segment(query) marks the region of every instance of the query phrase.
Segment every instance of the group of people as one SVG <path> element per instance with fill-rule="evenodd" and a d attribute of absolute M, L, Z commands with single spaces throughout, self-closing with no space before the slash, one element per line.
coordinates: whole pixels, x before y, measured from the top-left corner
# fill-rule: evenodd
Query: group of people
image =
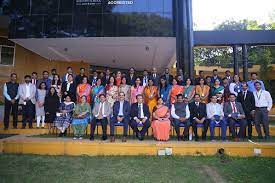
<path fill-rule="evenodd" d="M 115 142 L 115 126 L 123 126 L 123 133 L 122 142 L 126 141 L 128 133 L 128 125 L 132 128 L 139 140 L 143 140 L 148 129 L 152 127 L 154 138 L 161 141 L 168 141 L 172 124 L 175 129 L 178 140 L 189 140 L 189 128 L 192 127 L 196 142 L 200 139 L 197 130 L 198 126 L 203 128 L 201 137 L 204 141 L 209 127 L 210 129 L 210 139 L 214 141 L 215 127 L 221 127 L 221 139 L 226 140 L 227 125 L 235 142 L 246 137 L 252 138 L 252 126 L 254 122 L 259 138 L 263 138 L 260 124 L 263 124 L 265 139 L 269 140 L 269 130 L 268 113 L 272 107 L 272 99 L 270 93 L 265 90 L 264 83 L 257 79 L 257 73 L 251 73 L 251 80 L 243 83 L 238 75 L 231 76 L 230 70 L 225 72 L 225 77 L 221 78 L 215 68 L 212 76 L 204 76 L 204 72 L 200 70 L 198 78 L 186 78 L 180 68 L 175 78 L 171 75 L 167 67 L 163 75 L 159 75 L 155 67 L 150 73 L 145 69 L 141 77 L 137 75 L 134 68 L 130 68 L 128 73 L 117 72 L 113 73 L 109 69 L 99 74 L 95 71 L 90 77 L 85 75 L 85 68 L 81 68 L 78 76 L 73 73 L 72 67 L 67 67 L 67 73 L 60 77 L 57 73 L 56 69 L 52 69 L 51 76 L 48 71 L 43 71 L 41 79 L 37 79 L 37 72 L 24 76 L 25 82 L 21 84 L 17 83 L 17 73 L 12 73 L 9 82 L 5 83 L 3 92 L 5 99 L 4 129 L 9 129 L 9 118 L 12 108 L 13 114 L 13 127 L 17 129 L 18 105 L 22 105 L 22 128 L 25 128 L 28 120 L 29 128 L 33 128 L 32 123 L 36 116 L 37 128 L 44 127 L 46 121 L 54 124 L 60 131 L 59 136 L 65 136 L 68 128 L 71 124 L 75 139 L 82 139 L 90 122 L 91 126 L 90 140 L 94 140 L 95 127 L 100 124 L 102 128 L 102 140 L 107 140 L 107 125 L 110 125 L 110 141 Z M 182 126 L 184 129 L 183 134 L 179 133 Z M 237 134 L 236 125 L 241 127 Z M 248 126 L 248 133 L 245 132 Z"/>

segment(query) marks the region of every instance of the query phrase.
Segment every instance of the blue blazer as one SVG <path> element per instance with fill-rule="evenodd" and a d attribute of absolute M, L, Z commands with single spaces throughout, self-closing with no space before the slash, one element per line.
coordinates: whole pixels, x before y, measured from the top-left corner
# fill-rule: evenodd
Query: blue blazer
<path fill-rule="evenodd" d="M 131 109 L 130 104 L 129 102 L 125 100 L 123 104 L 123 110 L 124 118 L 130 118 L 130 111 Z M 118 117 L 120 105 L 120 101 L 116 101 L 113 106 L 113 115 L 116 119 L 117 115 Z"/>

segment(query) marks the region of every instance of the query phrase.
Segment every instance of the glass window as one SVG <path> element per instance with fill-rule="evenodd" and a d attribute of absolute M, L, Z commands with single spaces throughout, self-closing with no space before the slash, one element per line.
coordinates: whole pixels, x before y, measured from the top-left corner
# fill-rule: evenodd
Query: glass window
<path fill-rule="evenodd" d="M 39 38 L 43 36 L 43 28 L 44 18 L 45 17 L 37 15 L 39 16 L 30 16 L 29 19 L 30 23 L 30 27 L 28 29 L 28 38 Z"/>
<path fill-rule="evenodd" d="M 131 13 L 129 24 L 129 35 L 127 36 L 147 36 L 148 34 L 148 17 L 147 13 L 133 13 L 132 15 Z"/>
<path fill-rule="evenodd" d="M 147 1 L 149 2 L 149 12 L 163 12 L 163 0 L 155 0 L 151 1 L 153 0 L 149 1 L 151 0 Z"/>
<path fill-rule="evenodd" d="M 164 1 L 163 4 L 164 2 L 163 8 L 164 6 L 164 12 L 168 13 L 172 13 L 174 11 L 172 10 L 173 4 L 173 0 L 162 0 Z"/>
<path fill-rule="evenodd" d="M 103 36 L 106 37 L 111 36 L 109 37 L 116 36 L 117 36 L 118 27 L 117 25 L 117 21 L 118 17 L 116 13 L 115 15 L 114 13 L 112 14 L 104 14 L 103 17 Z"/>
<path fill-rule="evenodd" d="M 56 36 L 57 32 L 58 16 L 56 15 L 51 15 L 49 16 L 45 16 L 44 19 L 44 37 L 51 38 L 57 37 Z"/>
<path fill-rule="evenodd" d="M 86 37 L 97 37 L 102 36 L 102 14 L 90 14 L 89 16 L 88 14 L 87 32 L 85 34 Z"/>
<path fill-rule="evenodd" d="M 57 14 L 58 12 L 59 0 L 48 0 L 48 12 L 46 13 L 51 14 Z"/>
<path fill-rule="evenodd" d="M 48 10 L 48 0 L 32 0 L 31 3 L 32 1 L 31 6 L 32 6 L 31 9 L 31 14 L 46 14 Z"/>
<path fill-rule="evenodd" d="M 59 12 L 60 14 L 67 13 L 72 13 L 73 8 L 73 4 L 74 0 L 60 0 L 59 5 Z"/>
<path fill-rule="evenodd" d="M 30 0 L 11 0 L 11 4 L 10 6 L 11 8 L 12 6 L 11 11 L 13 11 L 20 14 L 24 15 L 29 14 L 30 10 Z"/>
<path fill-rule="evenodd" d="M 134 0 L 133 5 L 133 12 L 148 12 L 148 0 Z"/>
<path fill-rule="evenodd" d="M 173 26 L 171 19 L 168 18 L 169 15 L 166 14 L 166 17 L 164 17 L 164 14 L 158 13 L 152 13 L 154 14 L 149 14 L 148 24 L 148 28 L 149 34 L 150 36 L 154 36 L 169 37 L 173 35 Z"/>
<path fill-rule="evenodd" d="M 123 13 L 125 14 L 120 14 L 118 17 L 118 36 L 128 36 L 130 35 L 131 27 L 131 14 L 129 13 Z"/>
<path fill-rule="evenodd" d="M 16 20 L 16 27 L 15 32 L 16 38 L 25 38 L 27 37 L 28 27 L 30 26 L 30 22 L 28 18 L 29 17 L 22 16 L 20 18 L 19 16 Z"/>
<path fill-rule="evenodd" d="M 97 3 L 99 4 L 90 5 L 87 7 L 88 11 L 88 13 L 102 13 L 102 4 L 101 3 Z"/>
<path fill-rule="evenodd" d="M 87 10 L 89 5 L 79 5 L 75 3 L 74 6 L 74 10 L 72 11 L 76 14 L 87 14 Z"/>
<path fill-rule="evenodd" d="M 74 15 L 73 20 L 73 29 L 72 36 L 75 37 L 84 37 L 87 32 L 87 24 L 88 26 L 87 19 L 88 21 L 87 15 Z"/>
<path fill-rule="evenodd" d="M 2 46 L 0 48 L 1 53 L 0 64 L 5 65 L 13 65 L 14 63 L 14 47 L 10 47 Z"/>
<path fill-rule="evenodd" d="M 58 20 L 58 26 L 57 33 L 57 37 L 71 37 L 72 29 L 72 15 L 59 15 Z"/>

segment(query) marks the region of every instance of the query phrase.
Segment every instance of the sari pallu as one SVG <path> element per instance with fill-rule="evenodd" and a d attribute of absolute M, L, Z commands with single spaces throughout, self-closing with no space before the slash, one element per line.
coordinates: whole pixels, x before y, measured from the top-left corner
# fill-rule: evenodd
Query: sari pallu
<path fill-rule="evenodd" d="M 224 87 L 222 86 L 217 87 L 213 86 L 211 89 L 211 93 L 210 91 L 211 95 L 212 96 L 218 94 L 216 93 L 220 93 L 224 94 Z"/>
<path fill-rule="evenodd" d="M 84 135 L 85 133 L 85 131 L 90 120 L 91 110 L 91 108 L 89 104 L 87 103 L 83 105 L 81 104 L 77 104 L 74 109 L 73 115 L 72 126 L 74 134 L 74 136 L 78 136 L 80 137 Z M 84 117 L 79 118 L 78 115 L 85 112 L 87 112 Z"/>
<path fill-rule="evenodd" d="M 102 86 L 94 86 L 92 89 L 92 98 L 93 104 L 98 103 L 100 102 L 99 97 L 100 94 L 104 94 L 105 90 L 105 87 L 101 85 Z"/>
<path fill-rule="evenodd" d="M 90 95 L 91 91 L 91 85 L 87 83 L 88 84 L 79 84 L 77 87 L 78 94 L 77 99 L 78 102 L 81 102 L 81 98 L 82 96 L 86 96 L 87 98 L 87 102 L 90 103 L 91 103 L 91 99 Z"/>
<path fill-rule="evenodd" d="M 107 100 L 111 106 L 111 108 L 116 100 L 117 102 L 118 94 L 118 87 L 114 85 L 113 86 L 107 85 L 106 88 L 106 98 Z"/>
<path fill-rule="evenodd" d="M 172 86 L 170 85 L 166 86 L 168 87 L 163 87 L 161 88 L 160 86 L 159 93 L 160 97 L 163 99 L 164 105 L 167 105 L 165 106 L 170 107 L 170 94 L 169 96 Z"/>
<path fill-rule="evenodd" d="M 155 107 L 154 110 L 155 117 L 159 118 L 162 120 L 154 119 L 153 118 L 152 125 L 154 138 L 157 140 L 161 140 L 165 141 L 169 140 L 170 131 L 171 127 L 171 123 L 169 119 L 170 115 L 169 114 L 169 109 L 168 107 L 163 105 L 164 106 L 158 107 L 160 108 Z"/>
<path fill-rule="evenodd" d="M 202 85 L 204 86 L 198 85 L 196 85 L 195 89 L 195 93 L 200 95 L 201 101 L 202 103 L 206 103 L 207 105 L 209 96 L 210 88 L 208 85 Z"/>
<path fill-rule="evenodd" d="M 148 86 L 146 86 L 144 90 L 145 98 L 145 103 L 149 106 L 149 110 L 152 115 L 153 108 L 157 105 L 158 90 L 156 86 L 152 86 L 152 88 L 151 88 Z M 153 98 L 149 98 L 152 96 L 154 96 Z"/>
<path fill-rule="evenodd" d="M 187 97 L 188 101 L 189 99 L 189 103 L 190 103 L 194 101 L 194 97 L 195 87 L 192 85 L 188 86 L 190 87 L 185 87 L 184 91 L 183 94 L 184 92 L 184 97 Z"/>
<path fill-rule="evenodd" d="M 183 94 L 184 92 L 184 87 L 179 85 L 173 85 L 171 91 L 170 100 L 171 104 L 174 104 L 176 101 L 176 96 L 179 94 Z"/>

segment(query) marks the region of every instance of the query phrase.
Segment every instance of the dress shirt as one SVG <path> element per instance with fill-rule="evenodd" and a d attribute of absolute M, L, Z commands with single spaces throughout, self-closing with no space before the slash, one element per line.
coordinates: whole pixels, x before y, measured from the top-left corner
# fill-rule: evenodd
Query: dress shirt
<path fill-rule="evenodd" d="M 7 90 L 7 86 L 6 83 L 4 84 L 3 93 L 4 97 L 9 101 L 11 101 L 11 97 L 9 95 Z M 17 100 L 19 97 L 19 92 L 17 92 L 17 94 L 15 98 L 13 99 Z"/>
<path fill-rule="evenodd" d="M 68 75 L 70 74 L 66 73 L 65 77 L 65 81 L 68 81 Z"/>
<path fill-rule="evenodd" d="M 261 85 L 261 89 L 264 90 L 265 90 L 265 87 L 263 81 L 259 80 L 254 81 L 252 80 L 251 80 L 247 82 L 248 88 L 248 90 L 252 92 L 256 91 L 254 84 L 254 83 L 258 81 L 258 83 L 259 81 Z"/>
<path fill-rule="evenodd" d="M 28 85 L 26 82 L 26 96 L 24 97 L 29 98 L 30 98 L 30 88 L 31 84 L 29 83 Z"/>
<path fill-rule="evenodd" d="M 215 104 L 211 102 L 207 104 L 206 107 L 207 114 L 207 118 L 210 119 L 215 115 L 224 116 L 223 109 L 222 105 L 217 103 L 215 103 Z"/>
<path fill-rule="evenodd" d="M 259 90 L 261 91 L 255 91 L 253 92 L 255 100 L 255 107 L 267 107 L 267 110 L 270 111 L 272 107 L 273 103 L 272 98 L 269 92 L 264 90 Z"/>
<path fill-rule="evenodd" d="M 104 115 L 104 103 L 100 102 L 100 104 L 98 112 L 95 116 L 97 118 L 99 116 L 100 110 L 101 108 L 102 112 L 102 117 L 107 117 L 105 113 Z"/>
<path fill-rule="evenodd" d="M 174 105 L 172 105 L 171 110 L 171 114 L 174 119 L 179 119 L 180 117 L 175 113 L 175 109 Z M 186 105 L 186 109 L 184 110 L 186 110 L 186 114 L 185 118 L 188 119 L 190 118 L 190 111 L 188 105 Z"/>
<path fill-rule="evenodd" d="M 123 116 L 123 107 L 124 101 L 120 101 L 120 104 L 118 116 Z"/>
<path fill-rule="evenodd" d="M 70 85 L 73 83 L 71 82 L 67 82 L 66 91 L 69 91 L 70 87 Z"/>
<path fill-rule="evenodd" d="M 148 76 L 144 76 L 143 79 L 143 86 L 146 86 L 148 82 Z"/>
<path fill-rule="evenodd" d="M 144 115 L 143 108 L 143 104 L 139 104 L 138 102 L 138 109 L 139 111 L 139 106 L 141 111 L 140 118 L 142 118 L 143 120 L 143 118 L 147 119 L 146 115 L 145 117 Z M 134 120 L 138 119 L 138 116 L 137 116 L 133 118 L 135 119 Z"/>
<path fill-rule="evenodd" d="M 243 91 L 243 98 L 245 101 L 247 94 L 247 90 L 245 91 Z"/>

